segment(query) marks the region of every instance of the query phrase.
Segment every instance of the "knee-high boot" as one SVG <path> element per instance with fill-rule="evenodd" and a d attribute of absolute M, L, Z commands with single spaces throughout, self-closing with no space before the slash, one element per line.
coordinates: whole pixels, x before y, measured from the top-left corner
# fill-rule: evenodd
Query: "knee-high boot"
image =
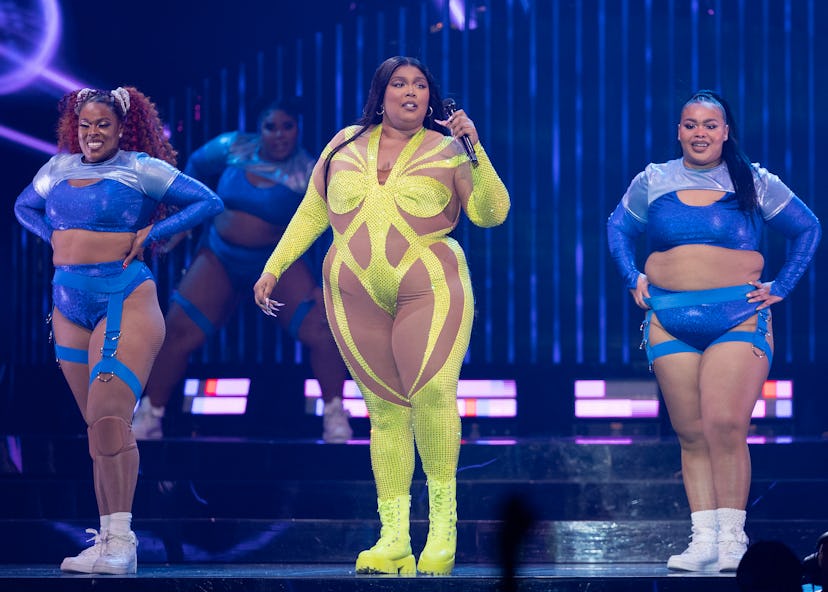
<path fill-rule="evenodd" d="M 419 558 L 417 567 L 420 572 L 432 575 L 449 575 L 454 567 L 455 560 L 457 533 L 456 527 L 457 517 L 456 492 L 456 479 L 441 482 L 429 479 L 427 484 L 429 496 L 429 530 L 426 544 Z"/>
<path fill-rule="evenodd" d="M 404 495 L 385 500 L 378 500 L 378 511 L 381 523 L 381 529 L 380 538 L 374 546 L 360 553 L 356 562 L 356 572 L 362 574 L 382 573 L 387 574 L 416 575 L 415 563 L 411 548 L 409 531 L 410 495 Z"/>

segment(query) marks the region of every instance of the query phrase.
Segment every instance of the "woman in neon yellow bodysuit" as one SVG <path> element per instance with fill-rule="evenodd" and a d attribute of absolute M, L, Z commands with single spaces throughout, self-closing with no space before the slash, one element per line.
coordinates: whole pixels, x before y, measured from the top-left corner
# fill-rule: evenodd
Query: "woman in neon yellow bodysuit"
<path fill-rule="evenodd" d="M 468 347 L 473 315 L 473 299 L 467 264 L 460 245 L 446 235 L 457 225 L 462 208 L 474 224 L 489 227 L 503 223 L 510 207 L 509 194 L 480 145 L 474 125 L 461 109 L 445 121 L 436 118 L 443 107 L 433 77 L 418 60 L 400 56 L 387 59 L 375 72 L 362 120 L 336 134 L 318 160 L 306 195 L 254 287 L 255 300 L 266 314 L 276 314 L 279 304 L 269 298 L 281 274 L 330 224 L 335 238 L 323 265 L 325 308 L 338 346 L 364 397 L 371 420 L 371 456 L 382 526 L 380 541 L 357 557 L 357 573 L 416 573 L 409 535 L 410 488 L 415 464 L 415 442 L 427 478 L 430 504 L 428 540 L 416 566 L 421 573 L 449 575 L 454 565 L 456 542 L 456 473 L 461 431 L 455 395 L 462 361 Z M 446 129 L 456 138 L 467 134 L 480 162 L 473 167 L 459 142 L 444 133 Z"/>

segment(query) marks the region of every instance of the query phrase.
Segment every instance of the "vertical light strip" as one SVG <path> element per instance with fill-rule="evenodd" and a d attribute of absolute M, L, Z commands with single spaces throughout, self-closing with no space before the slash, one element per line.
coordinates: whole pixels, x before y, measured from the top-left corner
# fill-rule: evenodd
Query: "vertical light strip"
<path fill-rule="evenodd" d="M 344 126 L 343 116 L 344 112 L 344 41 L 343 28 L 340 23 L 335 30 L 335 38 L 334 59 L 336 67 L 334 73 L 335 94 L 334 99 L 335 103 L 334 124 L 334 130 L 341 130 Z M 323 144 L 316 144 L 320 149 Z M 323 127 L 317 124 L 317 128 Z"/>
<path fill-rule="evenodd" d="M 690 3 L 691 39 L 691 51 L 690 55 L 691 67 L 691 77 L 692 87 L 691 92 L 699 88 L 699 64 L 700 57 L 699 55 L 700 47 L 699 4 L 698 0 L 692 0 Z"/>
<path fill-rule="evenodd" d="M 364 17 L 358 16 L 356 22 L 356 32 L 355 36 L 356 46 L 356 60 L 355 79 L 353 85 L 355 92 L 355 102 L 356 110 L 362 110 L 365 101 L 363 88 L 367 86 L 364 70 L 365 57 L 365 50 Z"/>
<path fill-rule="evenodd" d="M 559 365 L 562 360 L 561 333 L 561 251 L 560 228 L 561 158 L 560 106 L 561 84 L 559 62 L 560 64 L 560 10 L 558 2 L 552 2 L 552 21 L 550 39 L 552 72 L 551 89 L 551 126 L 550 133 L 552 141 L 550 170 L 552 171 L 551 188 L 551 208 L 550 212 L 552 287 L 551 302 L 552 326 L 552 362 Z"/>
<path fill-rule="evenodd" d="M 423 1 L 419 3 L 420 9 L 420 23 L 418 29 L 420 32 L 420 58 L 423 63 L 428 63 L 428 54 L 427 50 L 428 44 L 429 24 L 428 13 L 428 2 Z"/>
<path fill-rule="evenodd" d="M 748 36 L 746 24 L 746 13 L 745 0 L 739 0 L 738 9 L 738 38 L 743 41 L 737 44 L 738 50 L 738 101 L 740 118 L 741 116 L 745 122 L 746 104 L 746 83 L 747 72 L 746 61 L 746 40 Z"/>
<path fill-rule="evenodd" d="M 791 36 L 792 32 L 791 13 L 791 0 L 785 0 L 783 21 L 784 33 L 783 74 L 785 132 L 784 153 L 784 174 L 786 179 L 790 179 L 793 175 L 793 162 L 792 153 L 794 142 L 792 131 L 793 124 L 792 105 L 794 98 L 792 94 L 792 75 Z M 793 325 L 799 321 L 798 314 L 794 315 L 793 299 L 786 298 L 786 319 L 789 321 L 784 324 L 787 344 L 785 351 L 785 362 L 791 365 L 794 355 Z M 789 241 L 785 241 L 786 245 L 786 256 L 789 251 Z M 769 61 L 764 69 L 770 69 Z"/>
<path fill-rule="evenodd" d="M 194 147 L 193 129 L 194 109 L 194 94 L 192 88 L 188 87 L 185 92 L 184 118 L 185 132 L 185 150 L 188 155 L 192 154 Z"/>
<path fill-rule="evenodd" d="M 442 3 L 442 10 L 440 15 L 440 19 L 443 26 L 440 32 L 441 55 L 440 66 L 441 74 L 440 85 L 441 89 L 444 94 L 451 94 L 452 88 L 450 81 L 450 66 L 451 48 L 450 44 L 452 29 L 451 25 L 450 2 L 447 0 Z M 460 107 L 464 106 L 461 103 Z"/>
<path fill-rule="evenodd" d="M 815 204 L 815 199 L 817 194 L 816 173 L 817 138 L 816 131 L 818 127 L 815 107 L 816 103 L 816 77 L 815 66 L 816 60 L 815 43 L 816 39 L 815 28 L 815 0 L 809 0 L 807 7 L 808 38 L 807 47 L 807 109 L 808 115 L 806 122 L 808 144 L 807 159 L 808 165 L 807 200 L 812 208 Z M 808 342 L 809 346 L 808 361 L 812 363 L 816 362 L 817 310 L 817 302 L 816 283 L 817 279 L 816 266 L 813 262 L 808 268 Z"/>
<path fill-rule="evenodd" d="M 491 232 L 484 232 L 483 266 L 484 270 L 483 286 L 485 301 L 488 305 L 483 318 L 484 334 L 484 361 L 490 363 L 493 359 L 493 316 L 492 309 L 494 304 L 493 291 L 493 267 L 492 263 L 493 241 Z M 491 74 L 493 67 L 493 21 L 492 10 L 486 10 L 485 15 L 484 40 L 484 71 L 483 75 L 484 105 L 483 111 L 484 123 L 484 129 L 491 130 L 493 123 L 492 92 L 492 83 Z"/>
<path fill-rule="evenodd" d="M 722 92 L 722 83 L 723 65 L 725 62 L 722 49 L 724 37 L 722 24 L 725 16 L 722 10 L 722 5 L 721 0 L 715 0 L 714 7 L 714 12 L 712 16 L 714 18 L 715 38 L 714 42 L 715 44 L 715 90 Z"/>
<path fill-rule="evenodd" d="M 538 363 L 538 257 L 539 253 L 538 236 L 538 225 L 541 221 L 538 209 L 538 177 L 537 170 L 539 165 L 538 156 L 539 151 L 537 110 L 538 80 L 537 37 L 537 16 L 536 3 L 531 3 L 527 17 L 529 22 L 528 59 L 528 119 L 529 148 L 528 152 L 529 178 L 528 209 L 531 214 L 528 223 L 528 234 L 527 247 L 529 251 L 528 280 L 528 317 L 520 320 L 528 323 L 528 336 L 529 362 Z M 465 22 L 469 23 L 468 13 Z"/>
<path fill-rule="evenodd" d="M 265 60 L 263 51 L 258 51 L 256 55 L 256 97 L 259 99 L 263 98 L 265 93 L 265 86 L 264 82 L 265 76 L 264 68 Z M 259 117 L 257 113 L 255 117 Z"/>
<path fill-rule="evenodd" d="M 385 20 L 383 11 L 378 11 L 376 14 L 376 53 L 375 67 L 385 60 L 388 56 L 385 55 Z"/>
<path fill-rule="evenodd" d="M 654 101 L 652 80 L 653 72 L 653 56 L 655 49 L 653 42 L 653 0 L 645 0 L 644 31 L 644 73 L 643 77 L 644 97 L 644 134 L 643 142 L 644 152 L 648 160 L 653 160 L 653 105 Z"/>
<path fill-rule="evenodd" d="M 469 25 L 471 18 L 471 2 L 464 2 L 464 21 L 466 25 L 463 30 L 461 36 L 461 64 L 464 64 L 461 68 L 461 85 L 463 96 L 464 105 L 471 109 L 475 108 L 472 94 L 470 91 L 470 71 L 473 58 L 470 52 L 471 30 Z"/>
<path fill-rule="evenodd" d="M 770 73 L 768 65 L 770 64 L 770 45 L 772 41 L 770 34 L 770 0 L 763 0 L 762 7 L 761 33 L 762 41 L 761 61 L 760 61 L 762 97 L 761 102 L 761 129 L 768 130 L 770 122 Z M 769 162 L 770 156 L 770 148 L 771 134 L 766 133 L 762 133 L 762 147 L 761 162 Z"/>
<path fill-rule="evenodd" d="M 226 68 L 222 68 L 220 71 L 219 80 L 219 91 L 220 95 L 219 102 L 220 132 L 228 131 L 228 114 L 229 110 L 228 101 L 229 90 L 228 85 L 228 72 Z M 188 99 L 188 113 L 191 113 L 192 104 Z"/>
<path fill-rule="evenodd" d="M 213 117 L 211 87 L 210 78 L 205 77 L 202 84 L 201 110 L 202 138 L 207 141 L 213 137 L 212 131 Z M 186 124 L 188 128 L 193 128 L 192 120 L 188 120 Z M 188 150 L 188 158 L 190 153 Z"/>
<path fill-rule="evenodd" d="M 516 142 L 515 97 L 515 66 L 516 62 L 515 15 L 515 5 L 514 0 L 507 0 L 507 37 L 506 114 L 507 143 L 508 151 L 505 184 L 512 188 L 515 184 L 515 146 Z M 506 363 L 513 364 L 516 360 L 516 352 L 515 348 L 516 338 L 516 270 L 517 262 L 514 256 L 516 249 L 515 239 L 516 231 L 516 223 L 506 224 L 505 230 L 507 237 L 507 249 L 505 255 L 501 253 L 496 264 L 505 265 L 507 274 L 506 317 Z M 493 315 L 493 307 L 489 307 L 489 314 Z"/>
<path fill-rule="evenodd" d="M 597 209 L 596 234 L 598 241 L 597 257 L 598 261 L 597 277 L 598 283 L 597 298 L 598 361 L 604 365 L 607 361 L 607 265 L 606 218 L 608 214 L 606 180 L 605 175 L 597 175 L 596 183 L 597 201 Z M 606 96 L 606 65 L 607 61 L 606 46 L 606 9 L 605 0 L 598 0 L 596 15 L 598 76 L 597 87 L 597 121 L 607 121 Z M 596 162 L 607 162 L 606 132 L 609 126 L 600 125 L 597 133 Z M 649 19 L 649 12 L 645 12 L 645 19 Z"/>
<path fill-rule="evenodd" d="M 574 80 L 573 84 L 574 98 L 574 136 L 573 140 L 574 164 L 573 170 L 574 230 L 574 270 L 575 362 L 581 365 L 584 361 L 584 272 L 583 261 L 584 255 L 583 188 L 583 126 L 584 122 L 583 111 L 584 90 L 583 65 L 584 38 L 583 33 L 583 11 L 582 2 L 575 2 L 574 7 L 575 12 L 574 33 Z"/>
<path fill-rule="evenodd" d="M 280 45 L 276 50 L 276 54 L 275 58 L 276 62 L 275 66 L 276 88 L 276 97 L 280 98 L 285 96 L 284 85 L 285 74 L 284 63 L 284 47 Z M 296 93 L 298 97 L 300 93 Z"/>
<path fill-rule="evenodd" d="M 303 75 L 304 67 L 304 44 L 302 38 L 296 40 L 295 71 L 295 94 L 298 96 L 304 96 L 304 79 Z M 317 101 L 319 100 L 318 95 L 322 94 L 317 92 Z"/>
<path fill-rule="evenodd" d="M 316 32 L 314 38 L 314 82 L 317 98 L 314 113 L 315 121 L 319 122 L 323 122 L 323 107 L 330 102 L 324 98 L 328 96 L 323 79 L 323 65 L 327 60 L 327 56 L 325 52 L 324 39 L 321 32 Z M 315 149 L 320 150 L 326 140 L 323 136 L 323 125 L 315 125 L 314 144 Z M 297 351 L 295 355 L 297 359 L 301 358 L 301 353 Z M 295 343 L 299 343 L 297 339 Z"/>
<path fill-rule="evenodd" d="M 241 131 L 248 131 L 246 128 L 246 112 L 247 90 L 247 86 L 246 65 L 242 62 L 239 66 L 237 91 L 238 95 L 238 104 L 237 129 Z"/>
<path fill-rule="evenodd" d="M 620 53 L 621 87 L 619 91 L 619 147 L 620 169 L 623 174 L 631 180 L 632 176 L 630 172 L 630 114 L 629 57 L 629 5 L 628 0 L 622 0 L 620 9 L 621 13 L 621 40 Z M 620 291 L 621 305 L 621 342 L 622 364 L 627 365 L 631 360 L 631 337 L 630 333 L 631 323 L 631 310 L 634 305 L 626 288 L 622 286 Z M 626 187 L 622 187 L 614 194 L 619 195 Z M 668 34 L 668 39 L 672 41 L 672 36 Z M 668 44 L 672 47 L 672 43 Z"/>
<path fill-rule="evenodd" d="M 405 6 L 400 6 L 398 14 L 398 37 L 397 41 L 400 55 L 407 56 L 407 45 L 406 41 L 407 33 L 407 21 L 406 16 L 407 14 Z"/>

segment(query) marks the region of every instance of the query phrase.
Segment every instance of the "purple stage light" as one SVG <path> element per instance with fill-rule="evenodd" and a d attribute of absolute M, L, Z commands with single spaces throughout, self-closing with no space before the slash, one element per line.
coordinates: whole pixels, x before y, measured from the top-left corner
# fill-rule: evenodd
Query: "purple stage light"
<path fill-rule="evenodd" d="M 53 0 L 35 0 L 30 2 L 0 3 L 0 22 L 2 26 L 0 36 L 0 94 L 9 94 L 26 86 L 34 79 L 42 74 L 54 55 L 60 35 L 61 25 L 61 15 L 57 2 Z"/>
<path fill-rule="evenodd" d="M 56 145 L 27 135 L 2 125 L 0 125 L 0 136 L 24 146 L 52 155 L 56 153 L 57 149 Z"/>
<path fill-rule="evenodd" d="M 41 72 L 41 77 L 61 89 L 61 94 L 81 88 L 89 87 L 90 85 L 72 78 L 63 73 L 47 68 Z"/>
<path fill-rule="evenodd" d="M 450 23 L 451 28 L 462 31 L 468 29 L 472 30 L 477 28 L 477 22 L 475 13 L 477 9 L 473 8 L 468 23 L 466 20 L 466 0 L 433 0 L 434 7 L 440 15 L 447 3 Z M 438 30 L 442 28 L 440 25 L 435 28 Z"/>

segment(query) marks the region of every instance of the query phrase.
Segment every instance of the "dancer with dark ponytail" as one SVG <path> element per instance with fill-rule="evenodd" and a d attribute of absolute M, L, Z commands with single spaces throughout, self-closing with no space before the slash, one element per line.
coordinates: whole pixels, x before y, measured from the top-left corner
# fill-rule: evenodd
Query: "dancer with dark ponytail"
<path fill-rule="evenodd" d="M 677 131 L 683 157 L 663 163 L 651 163 L 633 180 L 608 222 L 608 243 L 615 262 L 637 305 L 646 311 L 642 343 L 659 384 L 681 448 L 682 476 L 691 512 L 692 536 L 688 549 L 669 558 L 667 568 L 690 571 L 735 571 L 748 543 L 744 528 L 751 475 L 747 438 L 752 410 L 768 375 L 774 348 L 770 307 L 788 296 L 812 260 L 821 236 L 821 226 L 814 214 L 777 176 L 750 161 L 739 146 L 733 116 L 725 100 L 714 91 L 704 90 L 695 93 L 683 106 Z M 764 226 L 783 234 L 790 243 L 785 263 L 771 282 L 766 278 L 760 246 Z M 646 232 L 651 247 L 642 274 L 635 264 L 635 239 Z"/>

